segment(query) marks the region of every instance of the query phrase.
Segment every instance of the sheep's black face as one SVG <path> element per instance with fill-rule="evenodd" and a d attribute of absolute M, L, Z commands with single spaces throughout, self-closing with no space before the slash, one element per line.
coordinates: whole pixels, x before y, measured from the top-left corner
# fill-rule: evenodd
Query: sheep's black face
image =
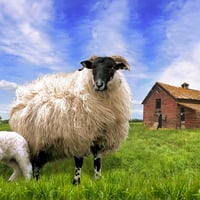
<path fill-rule="evenodd" d="M 112 80 L 113 77 L 116 71 L 117 70 L 121 68 L 122 70 L 123 63 L 116 63 L 115 60 L 110 57 L 98 57 L 92 62 L 88 60 L 81 62 L 81 64 L 85 67 L 89 69 L 92 69 L 94 83 L 94 87 L 95 91 L 103 91 L 107 89 L 107 85 L 110 80 Z"/>
<path fill-rule="evenodd" d="M 115 67 L 116 65 L 113 59 L 109 58 L 97 58 L 93 63 L 92 68 L 94 83 L 94 87 L 95 91 L 103 91 L 107 89 L 107 84 L 113 77 L 116 70 Z"/>

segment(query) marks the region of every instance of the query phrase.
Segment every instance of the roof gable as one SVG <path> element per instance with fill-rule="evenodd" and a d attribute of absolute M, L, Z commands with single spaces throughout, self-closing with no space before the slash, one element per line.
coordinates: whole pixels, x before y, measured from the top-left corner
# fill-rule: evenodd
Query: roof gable
<path fill-rule="evenodd" d="M 167 91 L 175 98 L 177 99 L 181 99 L 196 100 L 200 100 L 200 91 L 198 90 L 191 89 L 187 88 L 189 89 L 186 88 L 173 86 L 166 84 L 158 82 L 157 83 L 157 84 L 164 88 Z"/>
<path fill-rule="evenodd" d="M 191 89 L 180 87 L 178 87 L 174 86 L 159 82 L 156 82 L 152 88 L 143 101 L 142 104 L 144 104 L 144 103 L 152 93 L 152 92 L 156 87 L 160 87 L 164 90 L 171 96 L 177 100 L 196 100 L 200 101 L 200 91 L 198 90 Z"/>

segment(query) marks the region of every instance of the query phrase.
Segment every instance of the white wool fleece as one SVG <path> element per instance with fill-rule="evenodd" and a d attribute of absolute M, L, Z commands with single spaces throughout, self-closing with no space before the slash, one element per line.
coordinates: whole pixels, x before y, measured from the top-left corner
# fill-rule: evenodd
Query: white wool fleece
<path fill-rule="evenodd" d="M 26 179 L 30 179 L 32 175 L 32 167 L 31 163 L 29 159 L 29 149 L 28 145 L 26 141 L 22 136 L 15 132 L 7 131 L 0 131 L 0 161 L 10 167 L 14 170 L 12 175 L 10 176 L 9 181 L 12 181 L 18 179 L 16 178 L 22 174 L 23 174 Z"/>

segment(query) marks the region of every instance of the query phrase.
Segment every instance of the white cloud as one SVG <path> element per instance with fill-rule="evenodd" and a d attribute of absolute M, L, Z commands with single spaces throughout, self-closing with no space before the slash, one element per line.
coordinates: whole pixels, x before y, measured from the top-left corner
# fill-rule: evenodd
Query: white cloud
<path fill-rule="evenodd" d="M 194 63 L 191 61 L 179 60 L 177 60 L 173 62 L 172 63 L 161 75 L 159 79 L 159 81 L 167 83 L 172 85 L 181 86 L 182 82 L 186 82 L 190 84 L 190 88 L 195 89 L 200 89 L 199 82 L 200 78 L 199 80 L 200 69 L 199 66 Z"/>
<path fill-rule="evenodd" d="M 19 86 L 17 84 L 13 82 L 9 82 L 4 80 L 0 80 L 0 91 L 1 89 L 6 90 L 12 90 L 17 88 Z"/>
<path fill-rule="evenodd" d="M 8 118 L 11 107 L 11 104 L 0 104 L 0 115 L 2 118 L 3 119 L 8 119 L 9 117 Z"/>
<path fill-rule="evenodd" d="M 34 1 L 16 0 L 10 0 L 9 2 L 5 0 L 1 0 L 0 3 L 1 10 L 0 15 L 0 24 L 1 28 L 0 33 L 0 51 L 5 54 L 16 56 L 22 60 L 26 60 L 26 61 L 35 65 L 41 66 L 52 69 L 55 69 L 55 66 L 61 64 L 62 60 L 57 54 L 58 51 L 56 50 L 55 45 L 48 34 L 49 28 L 50 30 L 49 24 L 53 17 L 52 0 L 38 0 Z"/>
<path fill-rule="evenodd" d="M 141 102 L 143 101 L 135 100 L 134 98 L 133 103 L 135 105 L 141 105 Z"/>
<path fill-rule="evenodd" d="M 143 106 L 140 102 L 140 104 L 133 104 L 132 110 L 132 114 L 131 118 L 134 119 L 142 119 L 143 113 Z"/>
<path fill-rule="evenodd" d="M 168 59 L 169 65 L 165 66 L 162 73 L 160 74 L 159 81 L 165 82 L 171 84 L 179 86 L 184 82 L 188 82 L 190 84 L 190 88 L 200 89 L 199 83 L 200 65 L 200 32 L 199 23 L 200 13 L 199 0 L 192 1 L 187 1 L 177 12 L 173 14 L 172 19 L 168 21 L 166 29 L 166 39 L 163 45 L 161 53 L 165 53 L 165 58 Z"/>
<path fill-rule="evenodd" d="M 93 11 L 98 13 L 92 23 L 92 40 L 90 45 L 89 48 L 91 52 L 96 52 L 100 54 L 110 54 L 113 52 L 124 52 L 126 49 L 125 41 L 121 32 L 124 27 L 122 24 L 126 24 L 125 23 L 127 19 L 127 15 L 124 14 L 128 9 L 127 1 L 126 0 L 122 2 L 117 1 L 113 1 L 109 4 L 105 5 L 101 5 L 102 9 L 99 9 L 99 7 Z M 119 10 L 120 8 L 120 12 L 116 12 L 116 10 Z"/>
<path fill-rule="evenodd" d="M 129 1 L 127 0 L 122 1 L 115 0 L 111 1 L 97 1 L 93 6 L 91 10 L 93 17 L 92 21 L 90 21 L 91 37 L 86 47 L 84 47 L 86 54 L 91 55 L 95 54 L 100 55 L 121 55 L 127 58 L 127 59 L 132 66 L 136 61 L 135 54 L 135 50 L 137 47 L 139 42 L 142 38 L 137 32 L 131 31 L 128 25 L 131 19 L 130 14 L 131 10 L 130 9 Z M 136 41 L 134 45 L 130 44 L 130 39 L 132 42 L 133 38 Z"/>

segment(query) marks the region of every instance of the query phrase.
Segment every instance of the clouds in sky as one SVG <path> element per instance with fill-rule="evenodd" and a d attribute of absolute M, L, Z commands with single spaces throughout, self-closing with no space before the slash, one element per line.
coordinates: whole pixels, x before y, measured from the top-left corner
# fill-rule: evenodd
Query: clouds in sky
<path fill-rule="evenodd" d="M 1 105 L 1 110 L 0 115 L 1 113 L 0 117 L 1 115 L 2 119 L 8 119 L 8 113 L 11 108 L 11 104 L 5 103 L 1 103 L 0 107 Z"/>
<path fill-rule="evenodd" d="M 197 44 L 194 44 L 190 47 L 185 46 L 186 49 L 181 52 L 180 50 L 180 55 L 175 58 L 166 68 L 160 76 L 160 80 L 167 83 L 174 85 L 180 86 L 183 82 L 186 82 L 190 84 L 190 88 L 196 89 L 200 89 L 199 83 L 200 65 L 200 56 L 199 58 L 200 52 L 200 43 L 197 42 Z"/>
<path fill-rule="evenodd" d="M 79 62 L 94 54 L 103 55 L 115 55 L 119 54 L 127 58 L 132 68 L 132 72 L 124 72 L 132 89 L 134 98 L 134 103 L 133 116 L 138 117 L 142 117 L 142 107 L 140 103 L 144 98 L 154 82 L 159 81 L 179 86 L 183 82 L 188 82 L 191 88 L 195 88 L 200 89 L 199 83 L 200 63 L 200 30 L 199 26 L 200 12 L 200 0 L 171 0 L 167 1 L 153 0 L 125 0 L 121 1 L 117 0 L 92 0 L 88 2 L 81 0 L 68 1 L 62 0 L 36 0 L 32 1 L 26 0 L 0 0 L 0 5 L 1 9 L 0 16 L 0 93 L 0 116 L 9 111 L 9 107 L 15 95 L 14 90 L 18 85 L 26 83 L 42 74 L 63 71 L 70 71 L 75 70 L 80 67 Z"/>
<path fill-rule="evenodd" d="M 200 17 L 200 10 L 199 6 L 200 0 L 195 0 L 193 1 L 188 1 L 183 4 L 179 12 L 174 13 L 173 18 L 169 20 L 166 24 L 166 39 L 163 43 L 161 47 L 162 49 L 161 53 L 166 56 L 166 60 L 168 60 L 168 63 L 164 65 L 163 70 L 160 75 L 160 81 L 179 86 L 184 82 L 188 82 L 192 88 L 200 89 L 199 83 L 200 65 L 200 29 L 198 25 Z"/>
<path fill-rule="evenodd" d="M 0 35 L 0 50 L 1 54 L 14 56 L 18 62 L 29 64 L 27 65 L 42 66 L 48 68 L 53 69 L 63 61 L 56 53 L 59 52 L 54 44 L 55 41 L 50 37 L 49 30 L 54 32 L 51 28 L 50 23 L 53 22 L 53 8 L 52 1 L 46 0 L 35 1 L 15 0 L 8 1 L 4 0 L 1 0 L 0 3 L 1 10 L 0 15 L 0 24 L 1 28 Z"/>
<path fill-rule="evenodd" d="M 89 44 L 87 48 L 86 48 L 89 53 L 91 54 L 96 53 L 101 55 L 118 54 L 127 54 L 128 50 L 128 46 L 126 41 L 127 39 L 124 34 L 127 28 L 129 9 L 128 1 L 126 0 L 119 2 L 120 1 L 115 1 L 111 4 L 105 2 L 100 4 L 100 2 L 97 2 L 98 6 L 96 5 L 95 4 L 92 10 L 94 13 L 98 13 L 91 21 L 91 39 Z M 110 16 L 112 17 L 107 17 Z"/>
<path fill-rule="evenodd" d="M 0 80 L 0 89 L 5 90 L 12 90 L 17 88 L 18 87 L 16 83 L 12 82 L 9 82 L 4 80 Z"/>

